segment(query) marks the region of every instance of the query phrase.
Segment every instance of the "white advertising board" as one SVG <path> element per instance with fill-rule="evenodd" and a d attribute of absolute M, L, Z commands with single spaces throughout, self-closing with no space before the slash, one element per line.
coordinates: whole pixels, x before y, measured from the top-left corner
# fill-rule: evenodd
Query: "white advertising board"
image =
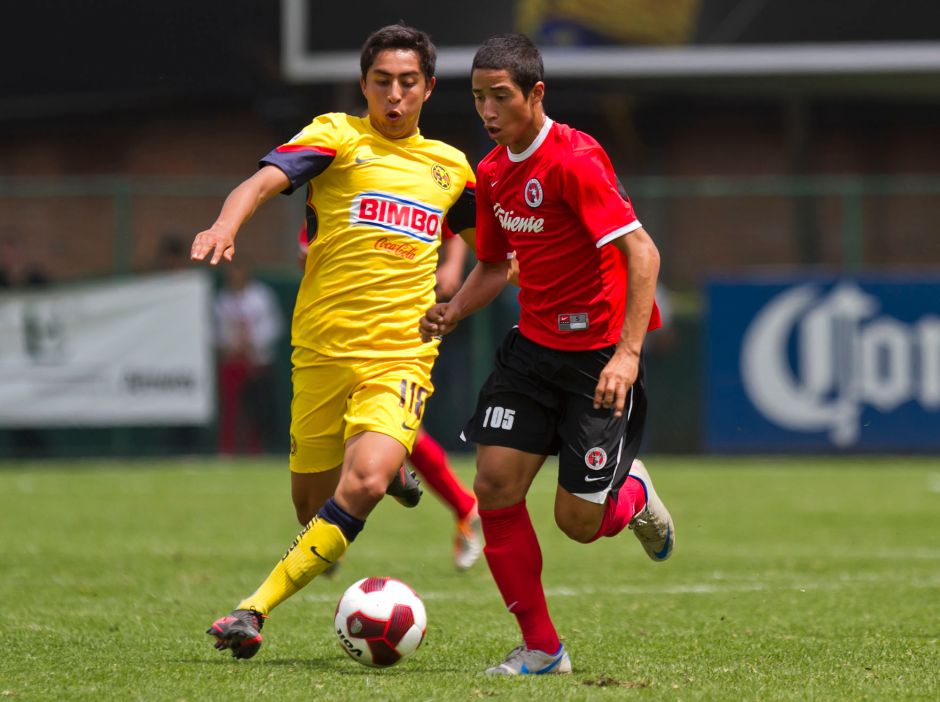
<path fill-rule="evenodd" d="M 212 342 L 211 306 L 212 286 L 207 273 L 200 271 L 183 271 L 87 284 L 57 286 L 34 291 L 0 293 L 0 427 L 173 425 L 209 423 L 215 412 L 215 387 Z"/>

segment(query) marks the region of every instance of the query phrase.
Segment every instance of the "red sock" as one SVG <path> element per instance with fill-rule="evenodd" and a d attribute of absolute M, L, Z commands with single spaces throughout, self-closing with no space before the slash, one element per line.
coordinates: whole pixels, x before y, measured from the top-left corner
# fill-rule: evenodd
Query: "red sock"
<path fill-rule="evenodd" d="M 542 556 L 536 535 L 524 501 L 512 506 L 493 510 L 479 510 L 485 541 L 484 553 L 491 572 L 508 609 L 516 618 L 528 648 L 553 653 L 559 649 L 560 642 L 548 611 L 541 582 Z"/>
<path fill-rule="evenodd" d="M 445 450 L 425 432 L 418 440 L 410 456 L 409 460 L 426 484 L 452 508 L 459 520 L 467 516 L 476 504 L 475 496 L 461 484 L 449 465 Z"/>
<path fill-rule="evenodd" d="M 590 541 L 595 541 L 601 537 L 611 537 L 617 535 L 624 529 L 635 514 L 644 508 L 647 500 L 646 488 L 642 481 L 632 475 L 628 475 L 626 480 L 616 495 L 610 493 L 606 505 L 606 511 L 597 534 Z"/>

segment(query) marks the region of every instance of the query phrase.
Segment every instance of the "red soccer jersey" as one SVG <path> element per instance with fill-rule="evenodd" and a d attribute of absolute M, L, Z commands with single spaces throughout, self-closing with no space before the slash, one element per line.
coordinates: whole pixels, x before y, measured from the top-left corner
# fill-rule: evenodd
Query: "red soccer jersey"
<path fill-rule="evenodd" d="M 546 118 L 545 124 L 528 150 L 516 155 L 503 146 L 496 147 L 480 162 L 477 172 L 477 209 L 476 236 L 477 258 L 495 264 L 515 252 L 520 265 L 520 333 L 545 347 L 563 350 L 589 350 L 618 343 L 624 321 L 627 285 L 626 259 L 616 247 L 607 244 L 641 226 L 626 195 L 621 193 L 608 155 L 591 136 Z M 648 329 L 658 328 L 662 322 L 655 301 Z"/>

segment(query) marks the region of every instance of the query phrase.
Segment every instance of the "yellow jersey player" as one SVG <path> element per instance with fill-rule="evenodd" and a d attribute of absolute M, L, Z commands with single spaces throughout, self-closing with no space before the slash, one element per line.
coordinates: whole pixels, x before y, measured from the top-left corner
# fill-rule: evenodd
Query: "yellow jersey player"
<path fill-rule="evenodd" d="M 362 48 L 360 86 L 369 107 L 365 118 L 336 113 L 319 116 L 292 139 L 262 158 L 259 171 L 230 192 L 214 225 L 194 237 L 191 258 L 215 265 L 234 256 L 236 234 L 258 206 L 279 193 L 306 186 L 309 252 L 292 322 L 293 393 L 290 445 L 291 490 L 297 517 L 304 527 L 260 587 L 209 628 L 219 650 L 230 649 L 236 658 L 250 658 L 260 649 L 262 624 L 270 611 L 324 571 L 344 553 L 389 487 L 408 477 L 400 466 L 413 445 L 432 386 L 430 376 L 438 341 L 422 342 L 417 333 L 419 318 L 434 301 L 436 257 L 443 230 L 459 232 L 472 243 L 475 212 L 473 172 L 463 153 L 441 142 L 425 139 L 418 130 L 420 111 L 434 88 L 435 49 L 426 33 L 403 25 L 390 25 L 371 34 Z"/>
<path fill-rule="evenodd" d="M 423 480 L 454 514 L 456 527 L 454 540 L 453 557 L 455 567 L 462 571 L 472 567 L 482 553 L 482 535 L 475 495 L 464 485 L 453 471 L 444 448 L 421 427 L 417 432 L 415 441 L 407 460 Z M 436 278 L 435 295 L 440 300 L 448 300 L 461 285 L 468 247 L 459 236 L 452 235 L 442 239 Z M 298 232 L 298 262 L 305 272 L 309 247 L 309 239 L 306 221 Z M 331 575 L 336 573 L 334 568 L 328 571 Z"/>

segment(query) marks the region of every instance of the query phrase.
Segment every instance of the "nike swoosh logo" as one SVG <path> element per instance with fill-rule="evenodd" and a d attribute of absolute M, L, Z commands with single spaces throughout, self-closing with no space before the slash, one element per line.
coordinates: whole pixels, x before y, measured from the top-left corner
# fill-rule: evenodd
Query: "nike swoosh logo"
<path fill-rule="evenodd" d="M 587 476 L 584 478 L 585 482 L 592 482 L 604 480 L 609 480 L 610 478 L 606 476 L 593 477 Z"/>
<path fill-rule="evenodd" d="M 490 187 L 494 187 L 497 185 L 498 181 L 491 181 L 490 183 Z"/>
<path fill-rule="evenodd" d="M 667 533 L 664 548 L 659 552 L 653 554 L 658 559 L 664 559 L 668 554 L 670 547 L 671 528 L 667 526 Z"/>
<path fill-rule="evenodd" d="M 416 431 L 416 427 L 411 427 L 409 426 L 404 422 L 401 423 L 401 428 L 407 431 L 411 431 L 412 432 Z"/>
<path fill-rule="evenodd" d="M 334 562 L 330 560 L 321 555 L 317 550 L 316 545 L 310 547 L 310 551 L 311 551 L 313 555 L 320 559 L 329 564 Z"/>
<path fill-rule="evenodd" d="M 356 164 L 360 165 L 374 161 L 380 159 L 381 157 L 362 158 L 356 155 L 355 160 Z"/>
<path fill-rule="evenodd" d="M 507 606 L 507 611 L 512 612 L 512 609 L 518 604 L 518 600 L 511 603 L 511 604 Z"/>

